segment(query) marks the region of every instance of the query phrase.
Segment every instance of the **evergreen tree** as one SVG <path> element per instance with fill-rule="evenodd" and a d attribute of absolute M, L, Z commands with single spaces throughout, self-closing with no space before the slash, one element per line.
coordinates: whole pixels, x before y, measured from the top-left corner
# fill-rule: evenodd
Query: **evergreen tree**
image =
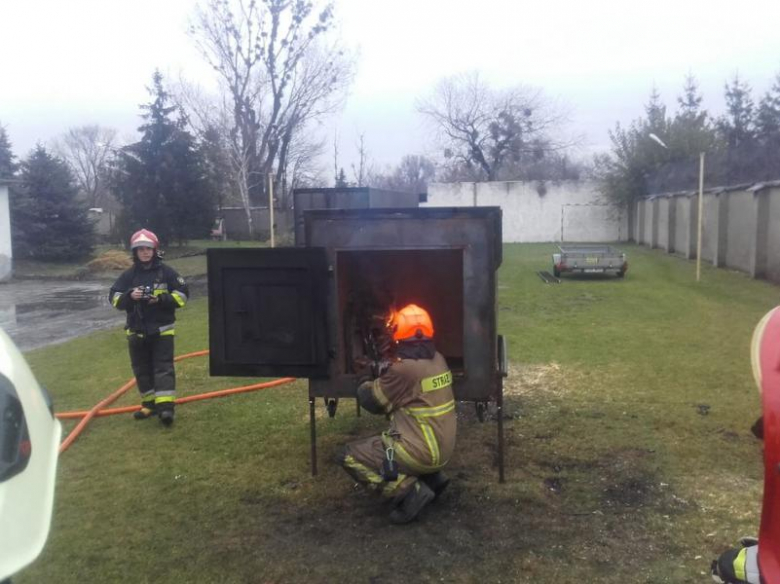
<path fill-rule="evenodd" d="M 645 129 L 649 133 L 653 133 L 659 136 L 666 136 L 669 122 L 666 113 L 666 107 L 661 100 L 660 94 L 655 86 L 652 89 L 650 97 L 648 102 L 645 106 L 646 118 L 644 122 Z"/>
<path fill-rule="evenodd" d="M 149 90 L 153 101 L 141 106 L 144 123 L 139 129 L 142 134 L 141 140 L 122 149 L 119 154 L 114 175 L 115 190 L 124 207 L 123 226 L 129 231 L 142 227 L 152 229 L 164 243 L 174 240 L 181 242 L 190 238 L 207 236 L 215 218 L 214 201 L 209 191 L 206 170 L 193 138 L 185 129 L 184 120 L 174 121 L 171 117 L 178 107 L 170 104 L 170 96 L 164 88 L 162 75 L 157 70 L 153 76 L 153 85 Z"/>
<path fill-rule="evenodd" d="M 31 153 L 27 159 L 22 162 L 19 176 L 20 186 L 11 192 L 11 211 L 12 239 L 15 256 L 58 261 L 77 259 L 89 255 L 94 248 L 95 236 L 92 223 L 88 217 L 86 206 L 78 199 L 78 188 L 67 164 L 49 154 L 44 147 L 39 145 Z"/>
<path fill-rule="evenodd" d="M 15 157 L 12 151 L 11 144 L 4 126 L 0 125 L 0 179 L 7 179 L 13 177 L 17 170 L 18 166 L 15 161 Z"/>
<path fill-rule="evenodd" d="M 685 84 L 683 90 L 683 95 L 678 96 L 677 100 L 679 107 L 676 117 L 678 119 L 694 121 L 701 124 L 706 118 L 706 112 L 701 110 L 701 106 L 703 98 L 699 92 L 699 88 L 696 79 L 692 74 L 688 74 L 685 79 Z"/>
<path fill-rule="evenodd" d="M 736 74 L 731 82 L 725 84 L 725 97 L 727 112 L 718 122 L 718 127 L 730 150 L 741 148 L 750 142 L 754 134 L 754 105 L 751 94 L 751 89 L 748 83 L 741 80 Z"/>
<path fill-rule="evenodd" d="M 344 168 L 341 168 L 336 178 L 335 183 L 335 188 L 346 188 L 350 186 L 347 180 Z"/>
<path fill-rule="evenodd" d="M 217 128 L 210 125 L 203 133 L 198 150 L 203 160 L 205 174 L 209 189 L 218 209 L 229 204 L 231 193 L 231 169 L 229 155 L 225 141 Z"/>
<path fill-rule="evenodd" d="M 663 176 L 663 185 L 671 189 L 687 189 L 696 184 L 698 179 L 700 153 L 705 152 L 711 157 L 720 149 L 717 134 L 708 113 L 701 106 L 703 99 L 694 76 L 690 74 L 686 76 L 682 94 L 677 99 L 678 107 L 669 129 L 668 143 L 672 159 L 660 172 Z"/>
<path fill-rule="evenodd" d="M 756 180 L 776 180 L 780 178 L 780 73 L 778 73 L 771 88 L 760 101 L 755 119 L 755 135 L 756 141 L 755 158 L 760 161 L 760 173 Z"/>
<path fill-rule="evenodd" d="M 764 96 L 760 102 L 755 121 L 756 131 L 756 136 L 765 147 L 776 148 L 780 142 L 780 73 L 778 73 L 771 88 Z"/>
<path fill-rule="evenodd" d="M 672 120 L 667 115 L 667 111 L 656 89 L 652 90 L 649 101 L 645 106 L 645 118 L 635 121 L 627 129 L 617 125 L 614 131 L 610 132 L 612 151 L 610 155 L 598 156 L 595 161 L 594 173 L 602 192 L 617 204 L 624 205 L 649 194 L 694 188 L 698 175 L 698 158 L 700 152 L 715 149 L 717 142 L 717 137 L 706 112 L 700 108 L 702 101 L 694 76 L 688 75 L 682 94 L 678 99 L 679 109 Z M 667 147 L 660 145 L 651 138 L 651 134 L 660 138 Z"/>
<path fill-rule="evenodd" d="M 780 178 L 780 74 L 771 90 L 762 100 L 756 114 L 749 85 L 737 76 L 725 84 L 727 113 L 714 122 L 702 107 L 702 100 L 695 77 L 687 75 L 682 95 L 677 98 L 678 109 L 671 121 L 666 115 L 666 109 L 655 88 L 645 106 L 645 117 L 624 128 L 619 125 L 610 133 L 612 153 L 595 157 L 594 176 L 600 183 L 600 191 L 617 204 L 624 205 L 649 194 L 695 189 L 698 183 L 700 153 L 706 153 L 705 185 L 725 186 Z M 667 148 L 649 140 L 651 133 L 661 138 Z"/>

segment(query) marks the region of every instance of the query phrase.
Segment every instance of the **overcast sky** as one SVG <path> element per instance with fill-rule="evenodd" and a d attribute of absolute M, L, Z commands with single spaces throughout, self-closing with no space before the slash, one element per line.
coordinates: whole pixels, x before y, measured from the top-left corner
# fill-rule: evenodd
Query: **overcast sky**
<path fill-rule="evenodd" d="M 752 85 L 756 103 L 780 70 L 780 0 L 707 1 L 555 0 L 334 0 L 343 42 L 358 53 L 358 72 L 344 111 L 323 130 L 329 134 L 338 128 L 344 167 L 353 159 L 358 135 L 363 132 L 371 159 L 378 166 L 396 164 L 404 154 L 437 152 L 413 106 L 444 76 L 477 70 L 496 88 L 524 84 L 539 87 L 552 98 L 566 102 L 571 110 L 571 131 L 586 135 L 585 154 L 608 147 L 607 131 L 618 121 L 626 123 L 639 116 L 654 84 L 671 110 L 688 72 L 697 76 L 709 112 L 723 112 L 723 83 L 737 73 Z M 94 123 L 117 128 L 126 140 L 134 140 L 140 104 L 149 100 L 146 90 L 155 67 L 171 78 L 181 75 L 205 83 L 210 76 L 186 32 L 195 0 L 0 0 L 0 122 L 7 128 L 17 156 L 23 156 L 39 141 L 46 143 L 72 126 Z"/>

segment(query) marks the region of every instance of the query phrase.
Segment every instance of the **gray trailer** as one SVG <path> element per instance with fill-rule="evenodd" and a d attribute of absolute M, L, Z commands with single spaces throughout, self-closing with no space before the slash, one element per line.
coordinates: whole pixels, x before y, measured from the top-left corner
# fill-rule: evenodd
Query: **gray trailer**
<path fill-rule="evenodd" d="M 623 277 L 628 269 L 628 264 L 626 254 L 608 245 L 600 245 L 566 244 L 558 247 L 559 253 L 553 254 L 553 272 L 556 277 L 560 277 L 565 272 L 592 273 L 604 273 L 613 272 L 619 277 Z"/>

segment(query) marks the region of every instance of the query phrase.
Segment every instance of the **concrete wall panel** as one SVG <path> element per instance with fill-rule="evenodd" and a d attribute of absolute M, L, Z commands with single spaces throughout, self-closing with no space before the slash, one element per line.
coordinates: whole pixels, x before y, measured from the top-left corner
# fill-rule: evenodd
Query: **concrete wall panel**
<path fill-rule="evenodd" d="M 689 236 L 690 212 L 690 206 L 691 198 L 683 196 L 673 197 L 676 217 L 675 223 L 674 244 L 673 252 L 681 255 L 685 255 Z"/>
<path fill-rule="evenodd" d="M 769 223 L 767 237 L 767 257 L 765 277 L 769 280 L 775 282 L 780 282 L 780 253 L 776 253 L 780 248 L 780 188 L 773 188 L 764 196 L 768 197 L 768 205 Z"/>
<path fill-rule="evenodd" d="M 726 267 L 743 271 L 747 271 L 750 264 L 750 255 L 753 248 L 752 240 L 755 236 L 754 213 L 753 209 L 754 201 L 754 196 L 751 192 L 741 191 L 732 191 L 727 194 L 728 217 L 726 222 L 727 236 L 726 258 Z"/>
<path fill-rule="evenodd" d="M 653 220 L 654 204 L 652 200 L 644 200 L 644 212 L 643 217 L 644 229 L 643 244 L 650 246 L 652 246 Z"/>
<path fill-rule="evenodd" d="M 669 222 L 669 208 L 673 201 L 674 200 L 670 198 L 665 197 L 658 200 L 658 211 L 659 215 L 658 220 L 658 239 L 656 243 L 657 247 L 664 249 L 668 249 L 669 239 L 669 231 L 670 227 Z"/>
<path fill-rule="evenodd" d="M 726 196 L 722 195 L 705 194 L 703 198 L 703 208 L 702 245 L 702 260 L 713 262 L 717 244 L 716 238 L 717 234 L 717 209 L 719 200 L 719 196 Z M 694 204 L 698 205 L 698 201 Z"/>

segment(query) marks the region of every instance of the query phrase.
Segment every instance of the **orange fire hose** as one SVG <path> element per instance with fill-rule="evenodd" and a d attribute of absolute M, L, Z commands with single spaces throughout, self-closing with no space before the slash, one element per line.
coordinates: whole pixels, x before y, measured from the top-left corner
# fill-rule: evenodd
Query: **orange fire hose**
<path fill-rule="evenodd" d="M 62 453 L 68 449 L 94 417 L 128 413 L 140 409 L 139 405 L 108 409 L 104 409 L 119 398 L 137 382 L 132 378 L 111 394 L 99 402 L 89 410 L 56 413 L 58 419 L 82 419 L 61 444 L 58 452 Z M 295 381 L 295 378 L 282 378 L 272 381 L 221 390 L 175 399 L 176 404 L 186 403 L 274 387 Z M 174 362 L 194 357 L 208 355 L 209 350 L 202 350 L 175 357 Z"/>

